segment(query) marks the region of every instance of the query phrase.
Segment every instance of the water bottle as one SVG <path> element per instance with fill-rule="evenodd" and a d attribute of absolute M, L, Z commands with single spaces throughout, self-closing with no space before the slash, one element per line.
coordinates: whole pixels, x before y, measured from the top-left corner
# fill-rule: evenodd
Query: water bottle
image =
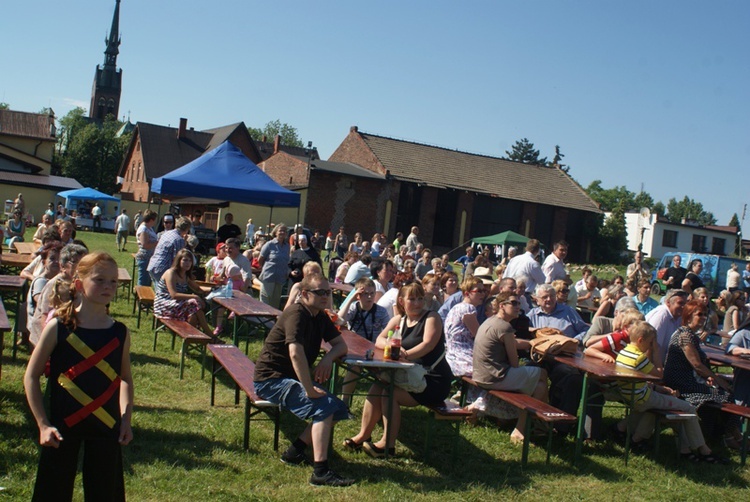
<path fill-rule="evenodd" d="M 233 282 L 231 278 L 229 278 L 227 282 L 228 287 L 230 291 L 233 291 Z"/>

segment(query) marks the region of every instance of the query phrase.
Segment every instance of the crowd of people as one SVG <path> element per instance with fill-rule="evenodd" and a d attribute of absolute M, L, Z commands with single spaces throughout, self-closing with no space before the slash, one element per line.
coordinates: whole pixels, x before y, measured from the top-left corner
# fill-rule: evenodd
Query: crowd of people
<path fill-rule="evenodd" d="M 345 327 L 384 349 L 389 332 L 398 331 L 402 339 L 399 357 L 426 367 L 426 386 L 419 392 L 395 388 L 393 413 L 386 413 L 388 403 L 379 384 L 368 389 L 358 433 L 345 440 L 342 447 L 378 458 L 395 454 L 402 408 L 463 400 L 475 415 L 516 420 L 510 441 L 523 443 L 526 416 L 488 394 L 489 389 L 520 392 L 577 415 L 584 376 L 573 367 L 552 361 L 532 362 L 529 358 L 530 342 L 539 330 L 550 330 L 576 340 L 587 357 L 660 376 L 664 384 L 599 388 L 586 410 L 586 437 L 594 442 L 603 438 L 601 408 L 605 401 L 634 399 L 635 408 L 630 417 L 634 449 L 643 451 L 654 430 L 653 409 L 693 412 L 700 418 L 679 424 L 680 454 L 690 462 L 727 463 L 707 445 L 719 441 L 731 448 L 739 448 L 740 423 L 710 404 L 750 402 L 750 373 L 737 371 L 733 384 L 711 369 L 701 343 L 722 340 L 729 354 L 750 354 L 750 335 L 746 307 L 750 276 L 732 268 L 727 278 L 727 289 L 714 304 L 700 279 L 701 261 L 683 270 L 678 256 L 663 277 L 669 289 L 661 304 L 650 297 L 649 272 L 639 252 L 625 274 L 604 280 L 585 267 L 580 282 L 572 282 L 565 261 L 569 244 L 559 240 L 543 261 L 540 242 L 530 238 L 523 253 L 512 247 L 493 264 L 488 250 L 471 247 L 455 262 L 446 254 L 436 256 L 420 242 L 418 227 L 392 241 L 377 233 L 368 242 L 358 232 L 350 242 L 342 226 L 336 235 L 311 233 L 302 226 L 270 225 L 267 234 L 257 233 L 249 220 L 245 238 L 230 214 L 226 215 L 213 256 L 202 266 L 193 233 L 201 219 L 145 211 L 135 215 L 137 285 L 155 286 L 155 316 L 189 321 L 214 338 L 222 335 L 225 312 L 217 310 L 211 327 L 206 316 L 206 296 L 195 280 L 199 270 L 209 282 L 241 291 L 257 288 L 262 301 L 283 311 L 262 346 L 254 377 L 257 394 L 311 423 L 281 456 L 289 464 L 308 463 L 306 449 L 312 448 L 312 485 L 347 486 L 355 480 L 340 475 L 328 465 L 330 433 L 334 422 L 348 418 L 353 384 L 344 387 L 339 397 L 322 388 L 331 375 L 333 363 L 347 351 L 339 330 Z M 69 472 L 56 472 L 52 466 L 77 456 L 78 444 L 61 437 L 78 437 L 77 428 L 59 420 L 72 408 L 64 383 L 54 389 L 52 418 L 42 409 L 39 379 L 51 354 L 52 377 L 61 382 L 73 356 L 58 355 L 57 345 L 70 345 L 85 360 L 107 343 L 120 347 L 105 358 L 120 380 L 106 407 L 113 420 L 86 419 L 86 427 L 108 425 L 99 437 L 110 439 L 102 454 L 116 465 L 120 447 L 131 440 L 132 381 L 130 377 L 127 329 L 108 317 L 106 306 L 113 298 L 117 284 L 115 260 L 102 253 L 91 253 L 75 236 L 74 224 L 53 214 L 44 216 L 33 239 L 41 246 L 36 259 L 20 274 L 31 281 L 28 297 L 28 341 L 33 349 L 25 381 L 31 407 L 39 425 L 43 448 L 36 488 L 42 494 L 51 478 L 71 483 Z M 88 490 L 121 490 L 122 472 L 115 467 L 113 476 L 86 482 Z M 125 249 L 130 228 L 128 213 L 123 209 L 114 226 L 118 251 Z M 470 376 L 478 386 L 465 396 L 451 395 L 455 377 Z M 337 310 L 333 305 L 331 282 L 352 285 L 352 291 Z M 628 422 L 620 421 L 609 432 L 621 442 Z M 329 342 L 331 349 L 318 361 L 321 341 Z M 373 438 L 379 423 L 392 433 Z M 556 431 L 564 435 L 572 431 L 561 424 Z"/>

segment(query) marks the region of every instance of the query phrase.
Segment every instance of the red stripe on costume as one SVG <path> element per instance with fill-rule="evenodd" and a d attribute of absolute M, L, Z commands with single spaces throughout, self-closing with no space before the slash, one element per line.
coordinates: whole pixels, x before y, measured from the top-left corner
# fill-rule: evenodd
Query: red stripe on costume
<path fill-rule="evenodd" d="M 103 406 L 119 388 L 121 380 L 120 380 L 119 375 L 110 385 L 105 392 L 104 392 L 90 403 L 84 406 L 79 410 L 65 418 L 64 421 L 68 427 L 72 427 Z"/>
<path fill-rule="evenodd" d="M 79 375 L 92 368 L 117 348 L 120 344 L 119 339 L 114 338 L 98 351 L 91 356 L 78 363 L 66 371 L 65 374 L 69 379 L 73 380 Z"/>

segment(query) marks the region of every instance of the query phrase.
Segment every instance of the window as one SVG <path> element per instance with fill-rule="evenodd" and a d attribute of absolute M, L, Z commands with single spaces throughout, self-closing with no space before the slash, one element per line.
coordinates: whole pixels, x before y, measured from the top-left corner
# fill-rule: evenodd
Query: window
<path fill-rule="evenodd" d="M 704 235 L 694 234 L 692 240 L 692 246 L 691 250 L 694 252 L 702 253 L 706 252 L 706 236 Z"/>
<path fill-rule="evenodd" d="M 714 237 L 712 243 L 712 254 L 719 254 L 721 255 L 725 254 L 725 247 L 726 239 L 718 238 Z"/>
<path fill-rule="evenodd" d="M 677 242 L 678 232 L 673 230 L 666 230 L 666 228 L 663 232 L 662 246 L 664 247 L 677 248 Z"/>

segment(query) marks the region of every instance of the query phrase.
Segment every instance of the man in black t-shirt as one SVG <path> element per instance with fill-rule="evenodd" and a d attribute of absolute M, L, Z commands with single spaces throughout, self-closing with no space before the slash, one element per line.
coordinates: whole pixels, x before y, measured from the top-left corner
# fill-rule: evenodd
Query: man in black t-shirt
<path fill-rule="evenodd" d="M 672 262 L 672 266 L 668 268 L 663 277 L 663 281 L 667 290 L 672 289 L 680 289 L 687 273 L 686 269 L 681 266 L 681 255 L 674 255 Z"/>
<path fill-rule="evenodd" d="M 218 240 L 219 243 L 223 243 L 230 238 L 238 238 L 242 233 L 241 229 L 235 224 L 233 224 L 233 214 L 228 212 L 225 216 L 225 224 L 220 227 L 217 232 Z"/>
<path fill-rule="evenodd" d="M 290 411 L 302 420 L 313 419 L 311 423 L 284 453 L 280 459 L 285 463 L 297 465 L 309 462 L 304 452 L 308 446 L 313 445 L 314 470 L 309 482 L 314 485 L 348 486 L 354 483 L 353 479 L 343 478 L 328 467 L 327 454 L 333 423 L 350 417 L 345 403 L 323 389 L 322 384 L 330 380 L 333 361 L 347 354 L 347 345 L 325 311 L 330 301 L 331 289 L 327 280 L 321 274 L 310 274 L 300 282 L 300 297 L 299 302 L 284 310 L 267 337 L 255 367 L 254 381 L 257 395 Z M 320 350 L 322 340 L 327 341 L 332 348 L 311 371 Z"/>

